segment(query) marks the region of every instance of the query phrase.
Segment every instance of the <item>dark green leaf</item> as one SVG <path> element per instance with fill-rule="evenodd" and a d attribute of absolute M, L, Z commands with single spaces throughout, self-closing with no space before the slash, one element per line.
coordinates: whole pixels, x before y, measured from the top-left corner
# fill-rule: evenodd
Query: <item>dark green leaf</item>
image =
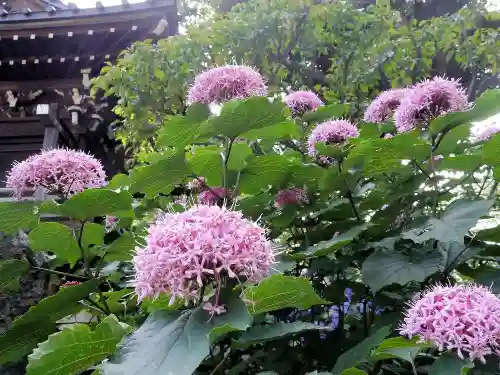
<path fill-rule="evenodd" d="M 206 183 L 210 186 L 218 186 L 222 185 L 223 180 L 222 154 L 224 150 L 223 148 L 215 146 L 208 146 L 204 147 L 197 147 L 193 149 L 188 161 L 189 166 L 196 175 L 204 178 Z"/>
<path fill-rule="evenodd" d="M 262 189 L 267 189 L 269 185 L 274 186 L 279 186 L 283 184 L 288 180 L 290 173 L 290 162 L 285 156 L 277 155 L 264 155 L 266 156 L 253 157 L 247 158 L 247 166 L 243 171 L 240 178 L 240 192 L 251 194 L 256 194 Z"/>
<path fill-rule="evenodd" d="M 412 259 L 400 252 L 391 251 L 385 252 L 375 252 L 364 261 L 362 268 L 363 281 L 371 287 L 373 294 L 385 286 L 393 284 L 397 284 L 404 285 L 411 281 L 421 282 L 426 278 L 438 271 L 442 268 L 443 260 L 440 253 L 434 253 L 423 255 L 416 259 Z"/>
<path fill-rule="evenodd" d="M 232 293 L 225 295 L 221 292 L 221 302 L 226 306 L 227 313 L 218 317 L 214 317 L 213 319 L 217 319 L 210 332 L 209 335 L 210 342 L 214 342 L 228 333 L 236 331 L 244 331 L 252 325 L 253 318 L 248 311 L 247 307 L 243 301 Z"/>
<path fill-rule="evenodd" d="M 29 263 L 24 260 L 12 259 L 0 261 L 0 295 L 7 292 L 14 292 L 19 290 L 19 278 L 28 271 L 29 267 Z"/>
<path fill-rule="evenodd" d="M 232 146 L 228 162 L 228 170 L 238 171 L 242 170 L 246 164 L 246 159 L 252 154 L 252 150 L 250 148 L 247 143 L 234 143 Z"/>
<path fill-rule="evenodd" d="M 153 197 L 159 193 L 169 194 L 174 189 L 175 185 L 180 183 L 188 176 L 189 172 L 183 153 L 177 153 L 158 161 L 155 163 L 147 166 L 143 166 L 133 169 L 130 174 L 131 182 L 131 192 L 143 192 L 149 197 Z"/>
<path fill-rule="evenodd" d="M 454 128 L 445 134 L 438 147 L 434 153 L 435 155 L 442 154 L 446 155 L 450 153 L 459 152 L 460 150 L 468 140 L 470 133 L 471 124 L 463 124 Z"/>
<path fill-rule="evenodd" d="M 417 343 L 418 339 L 417 338 L 410 340 L 403 337 L 396 337 L 387 339 L 378 347 L 374 351 L 370 357 L 377 360 L 389 359 L 394 358 L 399 358 L 411 362 L 413 362 L 417 355 L 424 349 L 432 347 L 432 345 L 423 343 Z"/>
<path fill-rule="evenodd" d="M 369 375 L 364 371 L 360 370 L 356 368 L 350 368 L 343 371 L 341 375 Z"/>
<path fill-rule="evenodd" d="M 475 238 L 482 241 L 487 241 L 496 242 L 500 243 L 500 227 L 494 227 L 477 232 Z"/>
<path fill-rule="evenodd" d="M 336 363 L 332 371 L 333 375 L 341 375 L 343 372 L 345 370 L 356 365 L 365 359 L 369 355 L 372 348 L 378 345 L 388 336 L 391 331 L 390 326 L 384 326 L 372 335 L 367 338 L 359 343 L 355 346 L 344 353 L 338 358 Z"/>
<path fill-rule="evenodd" d="M 444 259 L 446 260 L 445 265 L 445 269 L 449 270 L 456 267 L 467 260 L 472 258 L 477 255 L 482 249 L 475 246 L 468 246 L 463 243 L 453 242 L 447 243 L 439 243 L 439 249 L 442 251 Z"/>
<path fill-rule="evenodd" d="M 112 315 L 107 317 L 95 327 L 93 332 L 88 325 L 80 324 L 71 325 L 66 327 L 61 331 L 50 335 L 47 341 L 40 343 L 38 346 L 28 358 L 29 362 L 27 368 L 27 375 L 60 375 L 77 374 L 100 362 L 110 355 L 114 353 L 117 345 L 126 333 L 126 328 L 121 325 L 115 317 Z"/>
<path fill-rule="evenodd" d="M 17 234 L 19 229 L 30 229 L 36 226 L 39 218 L 35 211 L 35 204 L 31 202 L 0 202 L 0 233 L 9 234 Z"/>
<path fill-rule="evenodd" d="M 495 166 L 500 163 L 500 134 L 496 134 L 483 145 L 482 151 L 483 161 L 487 164 Z"/>
<path fill-rule="evenodd" d="M 117 239 L 112 243 L 105 249 L 106 254 L 107 254 L 105 259 L 108 261 L 124 261 L 131 260 L 133 255 L 133 251 L 136 245 L 134 238 L 130 232 L 125 232 L 122 236 Z"/>
<path fill-rule="evenodd" d="M 462 242 L 466 233 L 477 223 L 480 218 L 488 213 L 494 201 L 490 200 L 469 200 L 461 199 L 451 203 L 443 214 L 440 219 L 434 218 L 430 218 L 422 225 L 409 230 L 403 233 L 403 238 L 410 239 L 417 243 L 421 243 L 431 239 L 435 239 L 444 242 Z"/>
<path fill-rule="evenodd" d="M 367 229 L 371 225 L 367 224 L 363 224 L 352 228 L 346 232 L 340 235 L 336 236 L 329 240 L 320 242 L 317 244 L 308 248 L 304 254 L 308 257 L 315 257 L 328 255 L 332 253 L 351 242 L 358 236 Z"/>
<path fill-rule="evenodd" d="M 349 106 L 346 104 L 335 103 L 337 104 L 330 104 L 332 105 L 321 106 L 314 111 L 305 113 L 302 117 L 303 121 L 311 123 L 314 122 L 318 122 L 326 120 L 333 118 L 338 118 L 342 117 L 349 112 Z"/>
<path fill-rule="evenodd" d="M 285 139 L 289 138 L 294 139 L 299 138 L 300 135 L 296 124 L 292 121 L 286 121 L 278 123 L 262 128 L 249 130 L 239 136 L 244 139 L 253 140 L 265 139 L 274 140 Z"/>
<path fill-rule="evenodd" d="M 129 192 L 125 191 L 117 192 L 105 189 L 88 189 L 75 195 L 59 207 L 61 214 L 71 217 L 78 220 L 86 220 L 90 218 L 107 215 L 120 216 L 133 216 L 132 205 L 132 197 Z"/>
<path fill-rule="evenodd" d="M 494 293 L 500 293 L 500 269 L 486 266 L 482 266 L 474 270 L 472 276 L 474 277 L 474 281 L 487 287 L 491 287 Z"/>
<path fill-rule="evenodd" d="M 233 139 L 242 134 L 251 130 L 261 129 L 281 123 L 286 121 L 285 108 L 282 103 L 275 101 L 271 103 L 266 97 L 253 96 L 245 100 L 232 100 L 224 104 L 219 115 L 214 117 L 202 126 L 202 133 L 217 135 L 220 134 L 227 136 Z"/>
<path fill-rule="evenodd" d="M 104 236 L 106 231 L 103 226 L 95 223 L 85 223 L 82 238 L 82 246 L 87 249 L 94 246 L 99 246 L 104 244 Z"/>
<path fill-rule="evenodd" d="M 248 303 L 250 312 L 255 315 L 261 313 L 269 311 L 273 311 L 288 307 L 292 307 L 306 309 L 314 305 L 324 304 L 329 303 L 317 295 L 309 281 L 306 278 L 298 277 L 285 276 L 277 274 L 269 277 L 260 282 L 259 286 L 252 286 L 244 290 L 244 296 Z"/>
<path fill-rule="evenodd" d="M 55 254 L 59 258 L 68 261 L 71 266 L 75 264 L 81 255 L 81 252 L 73 232 L 70 228 L 62 224 L 54 222 L 43 222 L 29 234 L 29 245 L 32 250 L 37 251 L 49 251 Z"/>
<path fill-rule="evenodd" d="M 276 339 L 310 330 L 320 330 L 326 328 L 311 323 L 299 322 L 288 323 L 282 322 L 278 322 L 273 324 L 263 325 L 251 327 L 248 331 L 244 332 L 236 341 L 237 344 L 243 346 L 247 346 L 262 342 Z"/>
<path fill-rule="evenodd" d="M 437 167 L 442 170 L 453 170 L 466 172 L 470 173 L 474 171 L 482 165 L 483 165 L 482 159 L 480 155 L 473 154 L 469 155 L 465 154 L 461 154 L 453 157 L 448 156 L 441 160 Z"/>
<path fill-rule="evenodd" d="M 462 370 L 465 368 L 473 368 L 473 363 L 468 360 L 464 359 L 460 359 L 456 354 L 450 353 L 442 353 L 431 366 L 429 370 L 429 375 L 463 375 Z"/>

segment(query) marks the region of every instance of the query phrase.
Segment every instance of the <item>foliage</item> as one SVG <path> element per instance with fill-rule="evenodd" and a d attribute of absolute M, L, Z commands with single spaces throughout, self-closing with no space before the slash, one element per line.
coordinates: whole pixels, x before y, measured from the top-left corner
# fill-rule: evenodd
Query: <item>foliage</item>
<path fill-rule="evenodd" d="M 486 365 L 461 360 L 455 353 L 441 353 L 431 344 L 400 337 L 397 330 L 407 301 L 432 284 L 472 281 L 488 286 L 499 279 L 500 241 L 497 216 L 500 134 L 484 142 L 471 140 L 471 123 L 500 112 L 500 90 L 486 90 L 497 71 L 497 51 L 491 29 L 477 27 L 484 9 L 472 6 L 451 15 L 420 21 L 382 1 L 365 9 L 345 2 L 272 1 L 254 0 L 236 6 L 232 11 L 190 26 L 186 34 L 153 43 L 137 43 L 95 81 L 95 86 L 121 98 L 116 111 L 124 118 L 122 136 L 136 151 L 136 166 L 126 175 L 117 176 L 104 188 L 88 189 L 69 198 L 62 196 L 53 201 L 1 203 L 0 231 L 11 235 L 26 230 L 31 251 L 49 253 L 48 264 L 40 269 L 29 254 L 26 259 L 0 262 L 0 293 L 15 293 L 19 278 L 31 268 L 51 275 L 60 288 L 16 320 L 10 330 L 0 335 L 0 364 L 28 359 L 27 374 L 202 374 L 301 374 L 370 375 L 461 374 L 473 367 L 478 374 L 494 373 L 497 359 L 489 357 Z M 266 228 L 277 252 L 272 274 L 255 285 L 244 279 L 223 290 L 227 313 L 211 316 L 201 305 L 217 293 L 208 282 L 200 289 L 200 302 L 172 299 L 165 293 L 138 303 L 133 287 L 134 247 L 143 246 L 145 233 L 159 212 L 181 212 L 198 200 L 200 182 L 203 188 L 221 187 L 232 192 L 216 204 L 232 207 Z M 404 86 L 441 71 L 440 56 L 445 55 L 445 70 L 457 62 L 461 72 L 474 69 L 473 79 L 465 82 L 476 105 L 469 111 L 437 117 L 425 128 L 387 138 L 383 135 L 395 132 L 394 123 L 368 124 L 360 120 L 370 99 L 382 89 Z M 268 78 L 271 96 L 228 101 L 218 108 L 186 103 L 185 94 L 196 72 L 227 60 L 253 64 Z M 307 154 L 307 136 L 318 123 L 334 117 L 347 117 L 358 126 L 361 135 L 341 145 L 322 144 L 317 151 L 336 163 L 326 163 Z M 295 119 L 279 98 L 282 92 L 305 87 L 316 91 L 327 105 Z M 308 202 L 276 208 L 274 200 L 278 191 L 294 187 L 307 191 Z M 41 221 L 43 214 L 59 215 L 58 223 Z"/>

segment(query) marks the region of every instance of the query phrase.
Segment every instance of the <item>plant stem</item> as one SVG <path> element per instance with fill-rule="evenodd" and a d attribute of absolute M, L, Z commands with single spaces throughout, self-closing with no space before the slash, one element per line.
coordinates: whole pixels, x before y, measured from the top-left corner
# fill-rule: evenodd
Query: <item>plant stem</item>
<path fill-rule="evenodd" d="M 357 210 L 352 194 L 350 190 L 347 182 L 343 179 L 342 180 L 345 186 L 347 192 L 346 193 L 348 199 L 352 207 L 354 213 L 357 219 L 357 220 L 361 220 L 361 218 Z M 339 161 L 338 166 L 339 176 L 342 172 L 342 169 L 341 164 Z"/>
<path fill-rule="evenodd" d="M 79 231 L 77 243 L 80 249 L 82 258 L 84 265 L 84 273 L 85 273 L 87 277 L 92 278 L 92 274 L 90 270 L 90 266 L 84 250 L 83 248 L 82 241 L 83 233 L 85 222 L 86 221 L 80 221 L 80 231 Z"/>
<path fill-rule="evenodd" d="M 89 280 L 89 278 L 68 273 L 58 271 L 40 267 L 35 266 L 31 266 L 32 269 L 45 272 L 62 276 L 69 277 L 86 281 L 87 280 Z"/>
<path fill-rule="evenodd" d="M 225 146 L 225 149 L 223 157 L 223 178 L 224 196 L 224 200 L 225 202 L 227 197 L 228 179 L 228 162 L 230 154 L 234 140 L 233 138 L 229 138 L 228 141 Z"/>

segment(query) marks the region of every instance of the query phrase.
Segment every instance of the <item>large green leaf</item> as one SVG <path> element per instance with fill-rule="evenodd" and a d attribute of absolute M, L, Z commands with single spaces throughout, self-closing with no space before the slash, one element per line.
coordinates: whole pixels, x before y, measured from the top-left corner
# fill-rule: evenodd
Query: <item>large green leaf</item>
<path fill-rule="evenodd" d="M 54 253 L 59 258 L 68 261 L 72 267 L 82 255 L 72 229 L 62 224 L 54 222 L 45 222 L 36 227 L 29 235 L 29 245 L 32 250 L 37 251 L 49 251 Z"/>
<path fill-rule="evenodd" d="M 241 309 L 228 309 L 226 314 L 211 317 L 200 308 L 193 311 L 187 311 L 180 314 L 169 313 L 165 311 L 158 311 L 152 314 L 139 329 L 126 338 L 117 355 L 108 362 L 102 365 L 101 369 L 102 375 L 154 375 L 161 374 L 192 375 L 200 363 L 209 353 L 211 341 L 220 334 L 222 329 L 228 331 L 228 326 L 235 330 L 239 329 L 244 330 L 250 324 L 246 318 L 241 316 Z M 237 328 L 232 324 L 238 324 Z"/>
<path fill-rule="evenodd" d="M 341 375 L 343 371 L 349 368 L 353 367 L 365 359 L 369 355 L 372 348 L 379 345 L 389 334 L 391 330 L 390 326 L 385 326 L 379 329 L 379 330 L 344 353 L 338 358 L 332 371 L 333 375 Z"/>
<path fill-rule="evenodd" d="M 495 166 L 500 163 L 500 134 L 496 134 L 483 145 L 482 152 L 483 161 L 487 164 Z"/>
<path fill-rule="evenodd" d="M 417 243 L 421 243 L 431 239 L 435 239 L 444 242 L 463 242 L 464 236 L 471 228 L 475 226 L 480 218 L 488 213 L 494 201 L 490 200 L 470 200 L 460 199 L 451 203 L 443 214 L 440 219 L 434 218 L 429 218 L 423 225 L 415 227 L 403 233 L 403 237 L 410 239 Z"/>
<path fill-rule="evenodd" d="M 29 263 L 24 260 L 12 259 L 0 261 L 0 294 L 8 292 L 14 292 L 19 290 L 19 278 L 28 271 L 29 267 Z"/>
<path fill-rule="evenodd" d="M 344 370 L 341 375 L 368 375 L 365 371 L 357 369 L 358 368 L 350 368 L 345 370 Z"/>
<path fill-rule="evenodd" d="M 32 202 L 0 202 L 0 233 L 9 234 L 17 234 L 19 229 L 31 229 L 37 225 L 39 217 L 35 212 L 35 204 Z"/>
<path fill-rule="evenodd" d="M 220 112 L 219 116 L 215 116 L 202 126 L 202 132 L 215 135 L 221 134 L 233 138 L 251 130 L 261 129 L 281 123 L 286 121 L 286 109 L 283 104 L 277 101 L 271 102 L 265 97 L 254 96 L 244 100 L 232 100 L 224 104 Z"/>
<path fill-rule="evenodd" d="M 362 275 L 364 283 L 369 284 L 374 294 L 386 285 L 397 284 L 404 285 L 409 282 L 414 281 L 420 282 L 441 269 L 443 264 L 443 259 L 440 253 L 436 252 L 431 254 L 415 256 L 413 259 L 400 252 L 392 251 L 387 251 L 383 252 L 375 252 L 365 260 L 362 266 Z"/>
<path fill-rule="evenodd" d="M 312 257 L 323 256 L 328 255 L 332 253 L 351 242 L 370 226 L 367 224 L 363 224 L 352 228 L 346 232 L 340 235 L 336 236 L 329 240 L 320 242 L 318 244 L 311 246 L 306 250 L 305 255 Z"/>
<path fill-rule="evenodd" d="M 131 192 L 143 192 L 149 197 L 153 197 L 157 194 L 161 193 L 168 194 L 174 189 L 175 185 L 180 183 L 188 176 L 189 172 L 183 153 L 179 152 L 162 159 L 148 166 L 141 166 L 133 169 L 130 174 L 131 182 Z"/>
<path fill-rule="evenodd" d="M 210 111 L 207 105 L 197 103 L 193 103 L 188 109 L 186 116 L 177 116 L 167 119 L 164 123 L 158 134 L 157 143 L 156 141 L 157 146 L 170 147 L 176 147 L 181 148 L 187 144 L 192 142 L 199 136 L 201 124 L 210 116 Z"/>
<path fill-rule="evenodd" d="M 78 220 L 86 220 L 93 217 L 109 215 L 121 217 L 122 216 L 133 216 L 132 205 L 132 197 L 129 192 L 125 191 L 117 192 L 106 189 L 88 189 L 75 195 L 61 205 L 59 205 L 59 212 L 63 215 L 71 217 Z"/>
<path fill-rule="evenodd" d="M 432 344 L 421 343 L 417 343 L 418 339 L 417 338 L 410 340 L 403 337 L 396 337 L 387 339 L 376 348 L 372 354 L 370 358 L 377 360 L 381 360 L 395 358 L 399 358 L 411 362 L 413 362 L 416 357 L 422 350 L 432 347 Z"/>
<path fill-rule="evenodd" d="M 94 247 L 100 246 L 104 244 L 104 238 L 106 231 L 105 227 L 99 224 L 95 223 L 85 223 L 83 230 L 82 238 L 81 242 L 83 247 L 87 249 Z"/>
<path fill-rule="evenodd" d="M 244 290 L 244 296 L 249 305 L 249 309 L 252 314 L 259 314 L 264 312 L 273 311 L 288 307 L 292 307 L 306 309 L 314 305 L 324 304 L 329 303 L 317 295 L 308 279 L 301 277 L 294 277 L 277 274 L 269 277 L 261 281 L 259 285 L 250 287 Z"/>
<path fill-rule="evenodd" d="M 91 280 L 84 283 L 67 288 L 61 289 L 57 294 L 45 298 L 36 305 L 31 307 L 26 313 L 15 320 L 12 328 L 0 336 L 0 364 L 13 361 L 17 361 L 32 351 L 40 341 L 45 340 L 48 335 L 54 332 L 57 321 L 67 316 L 77 312 L 82 308 L 78 304 L 78 302 L 97 290 L 98 282 L 95 280 Z"/>
<path fill-rule="evenodd" d="M 203 147 L 199 147 L 193 148 L 192 152 L 189 154 L 188 163 L 189 166 L 196 175 L 204 178 L 206 183 L 210 186 L 220 186 L 223 182 L 223 177 L 222 154 L 224 150 L 223 148 L 216 146 L 207 146 Z"/>
<path fill-rule="evenodd" d="M 270 186 L 280 186 L 286 182 L 290 175 L 290 161 L 285 156 L 279 155 L 264 155 L 266 156 L 251 157 L 247 159 L 247 167 L 242 172 L 240 179 L 240 192 L 251 194 L 256 194 L 262 189 L 266 189 Z"/>
<path fill-rule="evenodd" d="M 130 232 L 125 232 L 122 236 L 115 240 L 115 241 L 105 248 L 106 256 L 106 261 L 124 261 L 131 260 L 133 255 L 133 251 L 136 245 L 134 238 Z"/>
<path fill-rule="evenodd" d="M 468 140 L 470 134 L 471 128 L 471 124 L 463 124 L 454 128 L 447 133 L 443 138 L 434 152 L 435 155 L 443 154 L 446 155 L 452 153 L 460 153 L 461 149 Z"/>
<path fill-rule="evenodd" d="M 462 370 L 465 368 L 473 368 L 473 363 L 468 360 L 464 359 L 460 359 L 456 354 L 448 353 L 442 353 L 431 366 L 429 370 L 429 375 L 461 375 L 463 374 Z"/>
<path fill-rule="evenodd" d="M 311 323 L 299 322 L 286 323 L 284 322 L 276 322 L 278 323 L 256 326 L 252 327 L 247 331 L 241 334 L 241 335 L 236 341 L 237 344 L 243 346 L 247 346 L 266 341 L 273 340 L 287 336 L 292 335 L 306 331 L 315 330 L 320 330 L 326 328 Z"/>
<path fill-rule="evenodd" d="M 266 139 L 270 140 L 274 140 L 290 138 L 295 139 L 300 137 L 299 131 L 297 125 L 292 121 L 284 121 L 273 125 L 267 126 L 263 128 L 254 129 L 247 131 L 240 135 L 240 137 L 245 139 L 252 140 Z"/>
<path fill-rule="evenodd" d="M 492 291 L 495 293 L 500 293 L 500 269 L 487 266 L 481 266 L 473 270 L 472 276 L 474 277 L 474 281 L 487 287 L 491 287 Z"/>
<path fill-rule="evenodd" d="M 49 336 L 47 341 L 40 343 L 38 346 L 28 358 L 29 362 L 27 368 L 27 375 L 64 375 L 77 374 L 100 362 L 115 352 L 117 345 L 126 333 L 126 328 L 120 324 L 114 315 L 110 315 L 97 325 L 93 332 L 88 325 L 80 324 L 69 325 L 62 330 Z"/>
<path fill-rule="evenodd" d="M 326 120 L 333 118 L 338 118 L 342 117 L 348 113 L 349 109 L 349 105 L 345 104 L 336 103 L 331 105 L 321 106 L 314 111 L 305 113 L 302 117 L 303 121 L 311 123 L 314 122 L 318 122 Z"/>

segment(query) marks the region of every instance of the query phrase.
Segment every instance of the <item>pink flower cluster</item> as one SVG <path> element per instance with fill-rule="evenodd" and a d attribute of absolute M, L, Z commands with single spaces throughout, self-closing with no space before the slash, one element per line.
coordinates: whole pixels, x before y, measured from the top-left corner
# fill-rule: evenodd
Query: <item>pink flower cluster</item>
<path fill-rule="evenodd" d="M 414 299 L 406 312 L 404 321 L 400 327 L 400 333 L 410 338 L 414 336 L 419 337 L 421 342 L 429 342 L 435 344 L 439 350 L 456 350 L 459 357 L 463 359 L 465 353 L 472 361 L 478 359 L 485 363 L 485 356 L 495 353 L 500 356 L 500 299 L 484 287 L 475 285 L 459 285 L 457 286 L 436 286 Z"/>
<path fill-rule="evenodd" d="M 112 216 L 106 216 L 105 219 L 105 227 L 106 231 L 110 231 L 113 230 L 113 229 L 118 222 L 120 220 L 116 217 Z"/>
<path fill-rule="evenodd" d="M 263 96 L 267 95 L 267 86 L 262 75 L 252 68 L 248 66 L 228 65 L 210 69 L 196 76 L 194 83 L 190 89 L 188 95 L 188 102 L 192 103 L 196 102 L 206 104 L 220 104 L 233 99 L 245 99 L 254 96 Z"/>
<path fill-rule="evenodd" d="M 364 121 L 372 123 L 382 123 L 392 117 L 396 109 L 400 104 L 402 100 L 406 93 L 406 89 L 393 89 L 381 93 L 369 106 L 365 112 Z"/>
<path fill-rule="evenodd" d="M 207 187 L 200 192 L 198 196 L 198 200 L 199 204 L 208 205 L 212 205 L 216 204 L 220 202 L 225 198 L 231 197 L 232 191 L 229 189 L 226 190 L 224 187 Z"/>
<path fill-rule="evenodd" d="M 309 201 L 307 191 L 303 189 L 297 188 L 288 188 L 290 189 L 279 190 L 276 195 L 274 205 L 276 208 L 280 209 L 288 205 L 308 203 Z"/>
<path fill-rule="evenodd" d="M 102 165 L 96 158 L 83 152 L 66 149 L 56 149 L 43 152 L 29 157 L 24 161 L 14 164 L 8 174 L 7 179 L 6 186 L 15 190 L 14 195 L 18 198 L 22 197 L 23 191 L 42 187 L 51 193 L 57 194 L 66 198 L 84 190 L 86 188 L 96 188 L 104 186 L 106 175 Z"/>
<path fill-rule="evenodd" d="M 204 283 L 215 282 L 219 292 L 223 278 L 230 278 L 242 281 L 258 282 L 268 274 L 274 258 L 271 242 L 266 238 L 266 230 L 246 218 L 240 213 L 216 206 L 197 205 L 182 213 L 167 213 L 157 218 L 156 222 L 149 227 L 145 247 L 137 249 L 133 261 L 135 269 L 135 288 L 139 301 L 147 297 L 155 298 L 162 292 L 170 294 L 172 303 L 176 298 L 191 300 L 198 300 L 200 289 Z M 217 293 L 215 303 L 212 307 L 213 313 L 222 312 Z"/>
<path fill-rule="evenodd" d="M 205 177 L 200 177 L 190 181 L 187 185 L 188 188 L 192 190 L 197 191 L 201 190 L 206 187 Z"/>
<path fill-rule="evenodd" d="M 324 142 L 328 144 L 338 144 L 343 143 L 349 139 L 359 137 L 359 132 L 356 126 L 347 120 L 338 119 L 336 120 L 331 120 L 320 123 L 313 129 L 308 138 L 308 152 L 313 157 L 317 155 L 316 144 L 319 142 Z"/>
<path fill-rule="evenodd" d="M 409 88 L 400 105 L 395 112 L 395 121 L 396 127 L 399 132 L 407 132 L 419 126 L 427 126 L 432 119 L 450 112 L 464 111 L 469 108 L 468 98 L 466 93 L 457 80 L 443 78 L 441 77 L 435 77 L 429 80 L 425 80 Z"/>
<path fill-rule="evenodd" d="M 284 103 L 289 107 L 292 112 L 293 116 L 301 116 L 306 112 L 314 110 L 323 104 L 321 100 L 314 92 L 310 91 L 297 91 L 287 95 L 284 99 Z"/>

